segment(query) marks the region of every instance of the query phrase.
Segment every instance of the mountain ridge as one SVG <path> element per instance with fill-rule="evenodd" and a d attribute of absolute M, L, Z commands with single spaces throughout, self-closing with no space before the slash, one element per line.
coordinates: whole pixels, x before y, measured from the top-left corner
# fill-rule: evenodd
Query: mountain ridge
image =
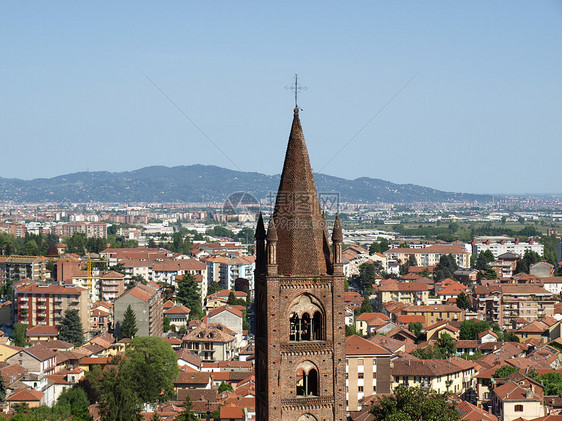
<path fill-rule="evenodd" d="M 28 180 L 13 178 L 0 178 L 0 201 L 29 202 L 170 202 L 222 202 L 231 194 L 238 192 L 246 192 L 260 199 L 275 194 L 278 188 L 280 175 L 268 175 L 256 172 L 246 172 L 233 170 L 212 165 L 196 164 L 170 167 L 158 165 L 145 167 L 136 170 L 119 172 L 100 171 L 92 172 L 79 172 L 61 175 L 50 178 L 39 178 Z M 339 201 L 357 203 L 386 203 L 491 201 L 492 195 L 448 192 L 413 184 L 398 184 L 376 178 L 362 177 L 353 180 L 322 174 L 314 173 L 318 194 L 339 194 Z"/>

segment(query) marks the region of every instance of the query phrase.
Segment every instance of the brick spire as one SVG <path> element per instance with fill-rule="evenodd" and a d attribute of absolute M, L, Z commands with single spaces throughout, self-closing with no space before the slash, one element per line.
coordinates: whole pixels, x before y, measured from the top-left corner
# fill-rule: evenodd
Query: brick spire
<path fill-rule="evenodd" d="M 277 261 L 279 273 L 283 275 L 318 275 L 327 274 L 331 269 L 329 246 L 326 233 L 326 221 L 322 215 L 306 145 L 299 117 L 299 109 L 295 108 L 291 130 L 273 216 L 278 237 L 277 250 Z"/>

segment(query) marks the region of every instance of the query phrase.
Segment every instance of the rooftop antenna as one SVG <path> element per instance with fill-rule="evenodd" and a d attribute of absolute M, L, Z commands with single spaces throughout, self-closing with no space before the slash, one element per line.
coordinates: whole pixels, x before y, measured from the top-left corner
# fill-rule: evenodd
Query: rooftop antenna
<path fill-rule="evenodd" d="M 285 89 L 289 89 L 294 90 L 295 104 L 295 108 L 299 108 L 298 105 L 298 92 L 301 90 L 307 90 L 307 87 L 298 85 L 298 74 L 295 74 L 295 81 L 293 86 L 286 86 Z"/>

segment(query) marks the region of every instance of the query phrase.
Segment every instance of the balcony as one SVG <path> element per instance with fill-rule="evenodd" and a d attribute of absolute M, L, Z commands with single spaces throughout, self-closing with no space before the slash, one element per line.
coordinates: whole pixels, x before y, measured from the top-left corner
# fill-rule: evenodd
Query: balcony
<path fill-rule="evenodd" d="M 35 299 L 39 302 L 40 301 L 44 301 L 42 302 L 46 301 L 46 298 L 45 297 L 38 297 Z"/>
<path fill-rule="evenodd" d="M 37 309 L 43 310 L 46 310 L 47 307 L 44 305 L 39 305 L 38 304 Z"/>
<path fill-rule="evenodd" d="M 55 296 L 54 301 L 57 302 L 61 302 L 63 301 L 63 297 L 61 296 Z"/>
<path fill-rule="evenodd" d="M 21 304 L 20 309 L 28 309 L 29 307 L 27 304 L 26 305 L 22 305 Z"/>
<path fill-rule="evenodd" d="M 27 301 L 30 299 L 27 297 L 20 297 L 20 301 L 24 302 L 22 301 Z"/>

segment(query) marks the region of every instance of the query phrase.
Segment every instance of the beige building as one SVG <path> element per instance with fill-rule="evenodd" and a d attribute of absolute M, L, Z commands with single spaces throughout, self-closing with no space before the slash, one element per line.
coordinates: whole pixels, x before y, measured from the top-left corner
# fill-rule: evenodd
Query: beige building
<path fill-rule="evenodd" d="M 48 326 L 59 326 L 66 311 L 69 310 L 76 310 L 80 318 L 84 332 L 89 331 L 89 308 L 88 293 L 86 289 L 70 285 L 45 284 L 27 281 L 18 283 L 14 285 L 14 296 L 15 318 L 15 322 L 27 324 L 29 328 L 37 325 Z"/>
<path fill-rule="evenodd" d="M 549 291 L 540 286 L 527 284 L 519 285 L 518 284 L 500 285 L 501 299 L 501 303 L 499 325 L 507 329 L 511 329 L 513 324 L 514 319 L 521 318 L 530 322 L 543 317 L 554 315 L 554 305 L 558 302 Z"/>
<path fill-rule="evenodd" d="M 18 280 L 29 279 L 33 281 L 42 281 L 46 279 L 46 259 L 42 257 L 30 256 L 32 257 L 20 256 L 0 256 L 0 285 L 2 285 L 8 280 Z"/>
<path fill-rule="evenodd" d="M 119 331 L 119 324 L 123 322 L 124 315 L 129 305 L 130 305 L 136 317 L 137 337 L 146 336 L 155 336 L 160 337 L 163 332 L 163 307 L 162 296 L 159 290 L 148 285 L 139 284 L 133 288 L 126 291 L 114 301 L 114 318 L 116 325 L 116 330 Z"/>
<path fill-rule="evenodd" d="M 446 360 L 421 360 L 411 357 L 395 360 L 391 369 L 393 381 L 392 385 L 393 389 L 399 385 L 424 387 L 428 387 L 439 393 L 449 392 L 459 396 L 469 397 L 467 395 L 475 395 L 476 382 L 474 378 L 475 372 L 475 363 L 463 359 L 459 357 L 452 357 Z"/>
<path fill-rule="evenodd" d="M 441 256 L 451 254 L 460 268 L 470 268 L 470 254 L 464 246 L 453 244 L 436 244 L 421 248 L 394 248 L 386 251 L 384 254 L 388 260 L 394 260 L 403 264 L 409 261 L 410 256 L 414 256 L 417 266 L 432 266 L 438 264 Z"/>
<path fill-rule="evenodd" d="M 357 411 L 362 409 L 360 402 L 363 398 L 374 394 L 387 393 L 391 393 L 390 384 L 390 362 L 391 352 L 385 348 L 359 336 L 355 335 L 351 335 L 346 338 L 346 391 L 347 411 Z"/>
<path fill-rule="evenodd" d="M 420 315 L 424 317 L 426 321 L 426 325 L 429 326 L 441 321 L 459 321 L 461 322 L 465 320 L 465 311 L 460 309 L 454 305 L 436 305 L 432 306 L 412 306 L 406 307 L 402 310 L 402 314 L 409 315 Z"/>
<path fill-rule="evenodd" d="M 392 279 L 383 280 L 380 285 L 375 288 L 376 302 L 377 307 L 379 310 L 383 308 L 384 303 L 391 302 L 399 302 L 408 305 L 427 305 L 429 296 L 430 286 L 424 282 L 402 282 Z"/>
<path fill-rule="evenodd" d="M 183 343 L 182 348 L 186 348 L 200 357 L 202 362 L 209 362 L 224 361 L 233 359 L 239 350 L 236 347 L 236 341 L 235 332 L 219 324 L 212 325 L 202 324 L 182 337 Z"/>
<path fill-rule="evenodd" d="M 491 393 L 492 413 L 497 416 L 500 421 L 512 421 L 518 419 L 535 419 L 546 415 L 546 410 L 543 404 L 543 397 L 531 388 L 515 382 L 511 381 L 493 389 Z"/>

